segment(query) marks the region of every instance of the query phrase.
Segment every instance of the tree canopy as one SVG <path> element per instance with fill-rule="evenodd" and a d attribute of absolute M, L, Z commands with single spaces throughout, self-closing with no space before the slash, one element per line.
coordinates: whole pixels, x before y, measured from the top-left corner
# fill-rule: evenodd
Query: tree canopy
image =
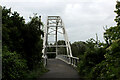
<path fill-rule="evenodd" d="M 42 57 L 41 59 L 42 51 L 42 46 L 43 40 L 41 39 L 41 35 L 43 35 L 43 31 L 39 27 L 43 25 L 41 21 L 40 23 L 39 17 L 36 15 L 35 15 L 29 19 L 31 20 L 27 23 L 25 23 L 25 19 L 22 17 L 21 17 L 19 13 L 15 12 L 11 12 L 11 8 L 9 9 L 8 9 L 5 7 L 3 7 L 2 10 L 2 36 L 3 42 L 2 40 L 3 50 L 3 79 L 8 80 L 17 80 L 25 77 L 25 73 L 29 73 L 27 72 L 30 71 L 34 70 L 37 65 L 42 65 L 41 63 Z M 20 70 L 17 70 L 18 69 Z M 11 76 L 8 76 L 9 75 Z"/>

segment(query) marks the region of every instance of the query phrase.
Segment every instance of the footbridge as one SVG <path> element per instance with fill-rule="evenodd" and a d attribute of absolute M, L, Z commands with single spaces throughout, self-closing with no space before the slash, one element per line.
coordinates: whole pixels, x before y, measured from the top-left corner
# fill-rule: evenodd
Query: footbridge
<path fill-rule="evenodd" d="M 78 57 L 74 57 L 72 54 L 72 52 L 69 39 L 68 38 L 67 31 L 66 33 L 65 27 L 63 21 L 60 16 L 48 16 L 47 18 L 47 22 L 44 28 L 45 28 L 44 31 L 43 49 L 42 52 L 43 53 L 42 58 L 43 58 L 44 66 L 45 66 L 51 71 L 45 74 L 47 75 L 43 75 L 43 77 L 55 77 L 55 75 L 56 75 L 56 77 L 58 76 L 58 78 L 61 77 L 78 77 L 77 72 L 72 68 L 76 67 L 78 62 L 79 62 L 79 58 Z M 58 44 L 59 36 L 62 35 L 64 40 L 65 44 L 61 44 L 63 45 Z M 66 49 L 66 53 L 65 54 L 61 54 L 59 53 L 60 51 L 59 47 L 60 48 L 64 48 Z M 50 59 L 48 58 L 48 54 L 54 54 L 56 55 L 55 59 Z M 51 49 L 54 48 L 54 50 L 52 51 L 48 50 Z M 61 75 L 64 74 L 64 76 Z M 56 74 L 59 74 L 57 75 Z"/>

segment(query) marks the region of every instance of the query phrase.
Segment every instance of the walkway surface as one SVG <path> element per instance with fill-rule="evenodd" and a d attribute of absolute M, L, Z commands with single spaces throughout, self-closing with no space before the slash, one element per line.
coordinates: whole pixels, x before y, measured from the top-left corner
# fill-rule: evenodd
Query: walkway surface
<path fill-rule="evenodd" d="M 51 70 L 40 77 L 41 78 L 70 78 L 68 79 L 73 78 L 76 80 L 79 80 L 79 76 L 77 71 L 71 66 L 62 61 L 58 59 L 48 59 L 47 64 L 47 69 L 49 70 Z M 40 78 L 39 80 L 41 80 Z"/>

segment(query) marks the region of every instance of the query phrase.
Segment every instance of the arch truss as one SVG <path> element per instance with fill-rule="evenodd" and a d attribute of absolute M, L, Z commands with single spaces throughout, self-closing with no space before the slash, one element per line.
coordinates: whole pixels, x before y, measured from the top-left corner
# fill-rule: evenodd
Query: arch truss
<path fill-rule="evenodd" d="M 43 56 L 42 56 L 44 59 L 47 58 L 47 54 L 50 54 L 55 53 L 56 54 L 56 58 L 60 58 L 60 55 L 58 53 L 58 48 L 63 47 L 65 47 L 67 51 L 67 55 L 66 55 L 70 60 L 70 57 L 73 57 L 72 54 L 70 43 L 68 39 L 67 32 L 66 32 L 64 24 L 60 16 L 49 16 L 47 17 L 47 21 L 44 31 L 44 36 L 43 45 L 43 49 L 42 53 L 43 51 Z M 57 44 L 58 40 L 58 35 L 59 37 L 58 33 L 62 34 L 64 37 L 65 45 L 58 45 L 58 42 Z M 48 49 L 50 47 L 55 47 L 56 51 L 54 52 L 49 52 Z M 54 39 L 53 41 L 50 41 L 49 37 L 51 37 L 49 36 L 53 35 Z M 49 42 L 53 42 L 56 44 L 52 45 L 49 45 Z M 46 60 L 45 63 L 46 65 Z"/>

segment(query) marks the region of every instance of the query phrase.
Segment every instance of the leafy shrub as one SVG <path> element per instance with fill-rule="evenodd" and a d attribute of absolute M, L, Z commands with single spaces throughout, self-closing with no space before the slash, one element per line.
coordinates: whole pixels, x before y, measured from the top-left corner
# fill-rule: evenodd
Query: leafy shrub
<path fill-rule="evenodd" d="M 2 73 L 3 77 L 2 75 L 3 80 L 20 80 L 24 78 L 25 76 L 26 71 L 27 73 L 27 69 L 26 60 L 22 59 L 20 55 L 15 52 L 12 53 L 7 50 L 7 47 L 4 46 L 3 48 L 2 61 L 3 64 L 1 65 L 3 66 L 2 68 L 3 72 Z"/>
<path fill-rule="evenodd" d="M 120 78 L 119 79 L 120 69 L 120 65 L 119 67 L 120 63 L 120 50 L 119 52 L 120 48 L 120 45 L 119 47 L 120 43 L 120 40 L 118 40 L 114 42 L 111 44 L 112 45 L 107 48 L 107 53 L 103 56 L 105 56 L 105 60 L 100 63 L 94 67 L 91 73 L 91 77 L 99 79 L 106 78 L 104 79 L 115 80 L 119 80 Z"/>
<path fill-rule="evenodd" d="M 98 64 L 92 69 L 91 74 L 91 78 L 95 78 L 99 80 L 104 80 L 102 79 L 107 80 L 120 80 L 120 76 L 119 78 L 120 72 L 120 1 L 117 1 L 115 13 L 117 13 L 116 19 L 115 20 L 117 24 L 117 26 L 111 27 L 108 29 L 107 28 L 105 34 L 104 32 L 104 36 L 106 43 L 106 45 L 104 47 L 108 48 L 105 50 L 107 51 L 105 55 L 104 54 L 105 59 L 106 60 L 104 60 L 100 63 Z"/>
<path fill-rule="evenodd" d="M 77 68 L 80 75 L 82 75 L 82 77 L 85 77 L 90 78 L 91 76 L 91 74 L 90 74 L 93 68 L 98 64 L 104 60 L 105 60 L 104 55 L 106 52 L 106 50 L 98 45 L 97 47 L 97 44 L 96 44 L 94 39 L 90 39 L 86 42 L 87 48 L 83 55 L 81 55 L 80 59 L 80 63 L 79 61 Z"/>
<path fill-rule="evenodd" d="M 34 70 L 28 72 L 30 73 L 26 74 L 26 76 L 24 80 L 37 80 L 35 79 L 41 77 L 39 76 L 48 71 L 43 65 L 42 61 L 40 64 L 39 62 L 38 66 L 37 64 L 35 68 L 34 66 Z"/>

